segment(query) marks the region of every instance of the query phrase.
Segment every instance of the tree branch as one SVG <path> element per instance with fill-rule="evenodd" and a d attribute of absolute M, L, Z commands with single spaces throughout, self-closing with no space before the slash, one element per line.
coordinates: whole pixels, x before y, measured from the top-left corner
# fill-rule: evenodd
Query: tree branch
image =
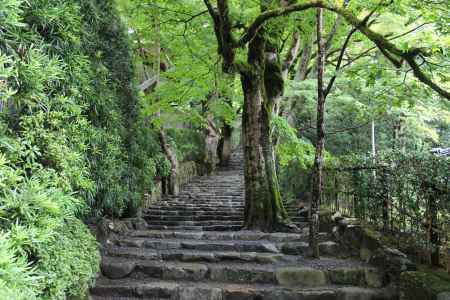
<path fill-rule="evenodd" d="M 365 56 L 370 52 L 378 48 L 376 47 L 378 46 L 374 46 L 362 52 L 345 64 L 342 68 L 346 68 L 347 67 L 354 62 L 359 59 Z M 414 32 L 424 26 L 429 24 L 431 23 L 427 22 L 420 25 L 419 25 L 412 29 L 405 32 L 389 38 L 387 39 L 390 41 L 400 38 Z"/>
<path fill-rule="evenodd" d="M 446 99 L 450 100 L 450 93 L 442 88 L 430 79 L 430 77 L 422 71 L 415 61 L 415 57 L 423 51 L 417 48 L 412 48 L 406 51 L 400 49 L 382 35 L 375 32 L 367 26 L 367 17 L 362 21 L 355 16 L 348 10 L 337 6 L 328 4 L 321 0 L 316 0 L 305 3 L 290 5 L 286 7 L 270 10 L 260 14 L 253 22 L 241 38 L 235 45 L 235 47 L 242 47 L 248 42 L 254 38 L 258 31 L 265 22 L 273 18 L 290 14 L 290 13 L 302 11 L 312 8 L 323 8 L 334 12 L 340 15 L 350 24 L 356 28 L 377 46 L 384 55 L 395 64 L 399 64 L 400 60 L 396 59 L 395 56 L 400 57 L 408 63 L 413 70 L 415 77 L 420 81 L 428 86 Z"/>
<path fill-rule="evenodd" d="M 344 55 L 352 36 L 358 30 L 354 27 L 353 27 L 348 34 L 340 52 L 339 56 L 335 70 L 335 73 L 328 84 L 326 89 L 325 92 L 325 97 L 327 97 L 331 90 L 337 77 L 337 73 L 340 69 L 343 59 Z"/>
<path fill-rule="evenodd" d="M 288 76 L 289 71 L 295 60 L 298 55 L 300 46 L 300 35 L 298 31 L 295 31 L 292 35 L 292 40 L 291 45 L 287 53 L 282 65 L 282 75 L 285 80 Z"/>
<path fill-rule="evenodd" d="M 220 32 L 222 43 L 222 55 L 224 60 L 223 63 L 223 69 L 225 73 L 231 73 L 235 71 L 234 65 L 235 53 L 234 45 L 235 43 L 232 33 L 233 26 L 229 14 L 229 9 L 228 0 L 218 0 L 218 16 L 220 20 L 219 32 Z"/>

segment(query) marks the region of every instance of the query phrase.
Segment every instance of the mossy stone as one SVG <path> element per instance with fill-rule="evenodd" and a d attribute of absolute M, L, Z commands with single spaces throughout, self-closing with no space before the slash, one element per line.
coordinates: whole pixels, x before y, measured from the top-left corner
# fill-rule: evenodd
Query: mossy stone
<path fill-rule="evenodd" d="M 302 286 L 309 287 L 327 285 L 327 277 L 324 271 L 310 268 L 285 267 L 283 268 L 279 268 L 276 272 L 276 278 L 278 283 L 283 286 L 291 286 L 289 287 L 298 286 Z"/>
<path fill-rule="evenodd" d="M 442 299 L 450 290 L 450 277 L 445 279 L 445 276 L 441 276 L 441 272 L 435 272 L 428 270 L 422 269 L 422 271 L 410 271 L 402 273 L 400 279 L 400 287 L 403 299 L 408 300 L 418 299 L 425 300 L 433 300 L 437 299 L 438 294 Z"/>

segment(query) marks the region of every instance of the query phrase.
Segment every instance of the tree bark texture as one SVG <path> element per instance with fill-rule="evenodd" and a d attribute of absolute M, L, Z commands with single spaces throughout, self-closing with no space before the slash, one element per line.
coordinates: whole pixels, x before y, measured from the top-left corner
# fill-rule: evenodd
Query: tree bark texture
<path fill-rule="evenodd" d="M 317 36 L 318 46 L 317 69 L 318 98 L 317 101 L 317 140 L 314 164 L 312 194 L 310 214 L 310 245 L 314 257 L 318 258 L 320 254 L 318 244 L 319 218 L 319 206 L 321 202 L 323 194 L 323 168 L 325 144 L 325 97 L 323 79 L 325 64 L 325 55 L 324 42 L 322 37 L 323 25 L 323 9 L 319 8 L 317 11 Z"/>
<path fill-rule="evenodd" d="M 215 126 L 212 115 L 210 113 L 207 118 L 207 125 L 205 139 L 205 147 L 206 145 L 204 162 L 206 167 L 206 173 L 211 174 L 215 169 L 218 161 L 217 152 L 219 141 L 219 135 Z"/>
<path fill-rule="evenodd" d="M 170 175 L 169 176 L 168 189 L 168 193 L 172 195 L 178 195 L 179 191 L 178 180 L 178 162 L 176 156 L 169 143 L 165 132 L 162 128 L 159 132 L 159 137 L 161 146 L 165 155 L 169 161 L 171 165 Z"/>
<path fill-rule="evenodd" d="M 218 150 L 218 154 L 221 166 L 227 166 L 232 152 L 232 143 L 231 138 L 232 140 L 233 127 L 230 125 L 225 123 L 222 128 L 221 133 L 221 137 L 219 141 Z"/>
<path fill-rule="evenodd" d="M 248 57 L 249 68 L 241 71 L 241 80 L 244 96 L 243 125 L 243 136 L 245 167 L 245 229 L 256 229 L 266 231 L 273 231 L 278 229 L 284 224 L 287 214 L 283 206 L 275 170 L 275 163 L 273 159 L 273 149 L 271 131 L 271 123 L 274 97 L 267 97 L 265 82 L 266 52 L 265 54 L 266 44 L 262 34 L 258 34 L 249 44 Z"/>

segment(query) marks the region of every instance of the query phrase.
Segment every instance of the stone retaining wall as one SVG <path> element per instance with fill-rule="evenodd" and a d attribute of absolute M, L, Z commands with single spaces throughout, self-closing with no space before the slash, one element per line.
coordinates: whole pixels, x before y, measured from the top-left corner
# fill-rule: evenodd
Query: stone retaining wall
<path fill-rule="evenodd" d="M 179 163 L 178 178 L 178 186 L 180 187 L 184 185 L 190 181 L 194 177 L 201 175 L 201 168 L 196 162 L 192 161 L 187 161 Z M 154 187 L 152 192 L 146 196 L 146 200 L 143 207 L 144 208 L 148 207 L 151 203 L 162 200 L 162 180 L 157 180 Z"/>

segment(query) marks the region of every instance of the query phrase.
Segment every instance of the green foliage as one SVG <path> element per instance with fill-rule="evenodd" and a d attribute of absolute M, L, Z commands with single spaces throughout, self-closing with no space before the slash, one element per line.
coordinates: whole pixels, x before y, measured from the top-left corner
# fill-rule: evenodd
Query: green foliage
<path fill-rule="evenodd" d="M 305 169 L 312 166 L 314 159 L 314 154 L 315 150 L 313 145 L 308 141 L 299 138 L 295 129 L 291 127 L 285 119 L 281 117 L 275 116 L 272 120 L 275 135 L 280 139 L 276 150 L 278 157 L 280 166 L 285 167 L 294 162 L 299 165 L 300 168 Z"/>
<path fill-rule="evenodd" d="M 0 165 L 0 175 L 4 180 L 0 192 L 0 268 L 2 275 L 0 282 L 5 299 L 66 299 L 67 295 L 80 296 L 84 295 L 98 270 L 99 256 L 96 241 L 87 228 L 77 217 L 86 209 L 85 205 L 81 200 L 54 186 L 44 175 L 40 174 L 28 179 L 19 174 L 5 158 Z"/>
<path fill-rule="evenodd" d="M 28 299 L 32 300 L 37 299 L 35 291 L 38 287 L 36 283 L 39 279 L 39 278 L 27 264 L 26 258 L 15 255 L 15 249 L 11 242 L 8 234 L 1 232 L 0 235 L 0 268 L 2 275 L 0 279 L 0 298 L 9 300 L 18 299 Z"/>
<path fill-rule="evenodd" d="M 0 299 L 63 299 L 82 296 L 98 272 L 99 256 L 95 240 L 80 219 L 90 215 L 99 216 L 106 214 L 116 216 L 135 213 L 146 191 L 151 189 L 157 170 L 156 161 L 150 158 L 161 151 L 157 140 L 140 115 L 141 106 L 137 95 L 132 87 L 134 71 L 126 28 L 121 23 L 114 1 L 92 0 L 72 0 L 68 1 L 42 0 L 30 1 L 9 0 L 0 2 L 0 129 L 0 274 Z"/>

